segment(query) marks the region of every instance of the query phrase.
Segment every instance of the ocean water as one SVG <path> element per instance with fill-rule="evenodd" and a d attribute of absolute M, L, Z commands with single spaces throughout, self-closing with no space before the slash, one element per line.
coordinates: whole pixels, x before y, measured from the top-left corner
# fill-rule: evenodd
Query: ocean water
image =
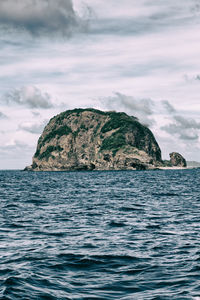
<path fill-rule="evenodd" d="M 159 299 L 200 299 L 200 169 L 192 170 L 144 171 L 66 172 L 43 172 L 39 173 L 14 171 L 0 171 L 0 299 L 118 299 L 128 300 Z"/>

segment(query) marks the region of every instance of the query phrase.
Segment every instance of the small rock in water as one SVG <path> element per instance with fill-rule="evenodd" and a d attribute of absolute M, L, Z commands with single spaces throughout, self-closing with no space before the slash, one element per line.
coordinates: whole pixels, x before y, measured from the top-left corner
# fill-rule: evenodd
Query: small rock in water
<path fill-rule="evenodd" d="M 172 166 L 185 167 L 187 167 L 187 164 L 185 158 L 180 154 L 176 152 L 172 152 L 171 154 L 170 152 L 170 162 Z"/>

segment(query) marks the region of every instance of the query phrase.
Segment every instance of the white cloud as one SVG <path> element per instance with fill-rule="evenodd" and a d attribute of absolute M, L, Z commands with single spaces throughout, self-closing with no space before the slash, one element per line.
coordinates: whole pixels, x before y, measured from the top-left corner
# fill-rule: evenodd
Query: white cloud
<path fill-rule="evenodd" d="M 7 144 L 2 145 L 1 143 L 0 148 L 0 158 L 1 156 L 0 165 L 0 169 L 24 169 L 25 165 L 27 165 L 31 163 L 32 154 L 34 149 L 35 148 L 31 147 L 27 144 L 18 140 L 12 140 L 8 141 Z"/>
<path fill-rule="evenodd" d="M 20 129 L 18 130 L 23 130 L 33 134 L 41 134 L 45 126 L 48 122 L 48 120 L 44 120 L 42 123 L 38 122 L 37 123 L 35 122 L 24 122 L 20 124 L 18 128 Z"/>
<path fill-rule="evenodd" d="M 3 100 L 7 103 L 12 105 L 13 104 L 17 104 L 22 106 L 26 106 L 31 108 L 35 108 L 48 109 L 53 107 L 53 105 L 50 97 L 48 93 L 42 93 L 37 87 L 31 86 L 26 86 L 20 89 L 15 89 L 9 92 L 4 96 Z"/>

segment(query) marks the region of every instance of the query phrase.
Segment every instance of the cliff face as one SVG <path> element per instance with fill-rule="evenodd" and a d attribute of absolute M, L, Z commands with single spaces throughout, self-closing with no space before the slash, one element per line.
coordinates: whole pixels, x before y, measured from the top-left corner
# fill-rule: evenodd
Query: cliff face
<path fill-rule="evenodd" d="M 31 166 L 26 169 L 31 170 L 40 171 L 51 170 L 110 170 L 133 169 L 146 169 L 153 168 L 161 164 L 161 151 L 151 131 L 146 127 L 139 123 L 137 119 L 124 113 L 111 112 L 107 112 L 91 109 L 75 109 L 73 110 L 64 112 L 52 118 L 47 125 L 38 141 L 37 149 L 33 158 L 33 162 Z"/>

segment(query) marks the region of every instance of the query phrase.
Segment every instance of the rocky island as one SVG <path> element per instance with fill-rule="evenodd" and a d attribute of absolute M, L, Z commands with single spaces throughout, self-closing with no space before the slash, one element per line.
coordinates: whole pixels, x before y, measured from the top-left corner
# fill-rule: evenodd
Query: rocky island
<path fill-rule="evenodd" d="M 186 167 L 187 165 L 185 158 L 180 154 L 176 152 L 173 152 L 169 154 L 170 156 L 170 162 L 172 166 L 175 166 Z"/>
<path fill-rule="evenodd" d="M 90 108 L 86 109 L 76 109 L 66 111 L 52 118 L 46 126 L 38 141 L 36 152 L 34 155 L 32 165 L 25 168 L 25 170 L 36 171 L 56 171 L 79 170 L 140 170 L 155 169 L 163 166 L 163 162 L 161 156 L 161 150 L 153 134 L 150 129 L 140 123 L 137 118 L 130 116 L 125 113 L 112 111 L 106 112 Z"/>

